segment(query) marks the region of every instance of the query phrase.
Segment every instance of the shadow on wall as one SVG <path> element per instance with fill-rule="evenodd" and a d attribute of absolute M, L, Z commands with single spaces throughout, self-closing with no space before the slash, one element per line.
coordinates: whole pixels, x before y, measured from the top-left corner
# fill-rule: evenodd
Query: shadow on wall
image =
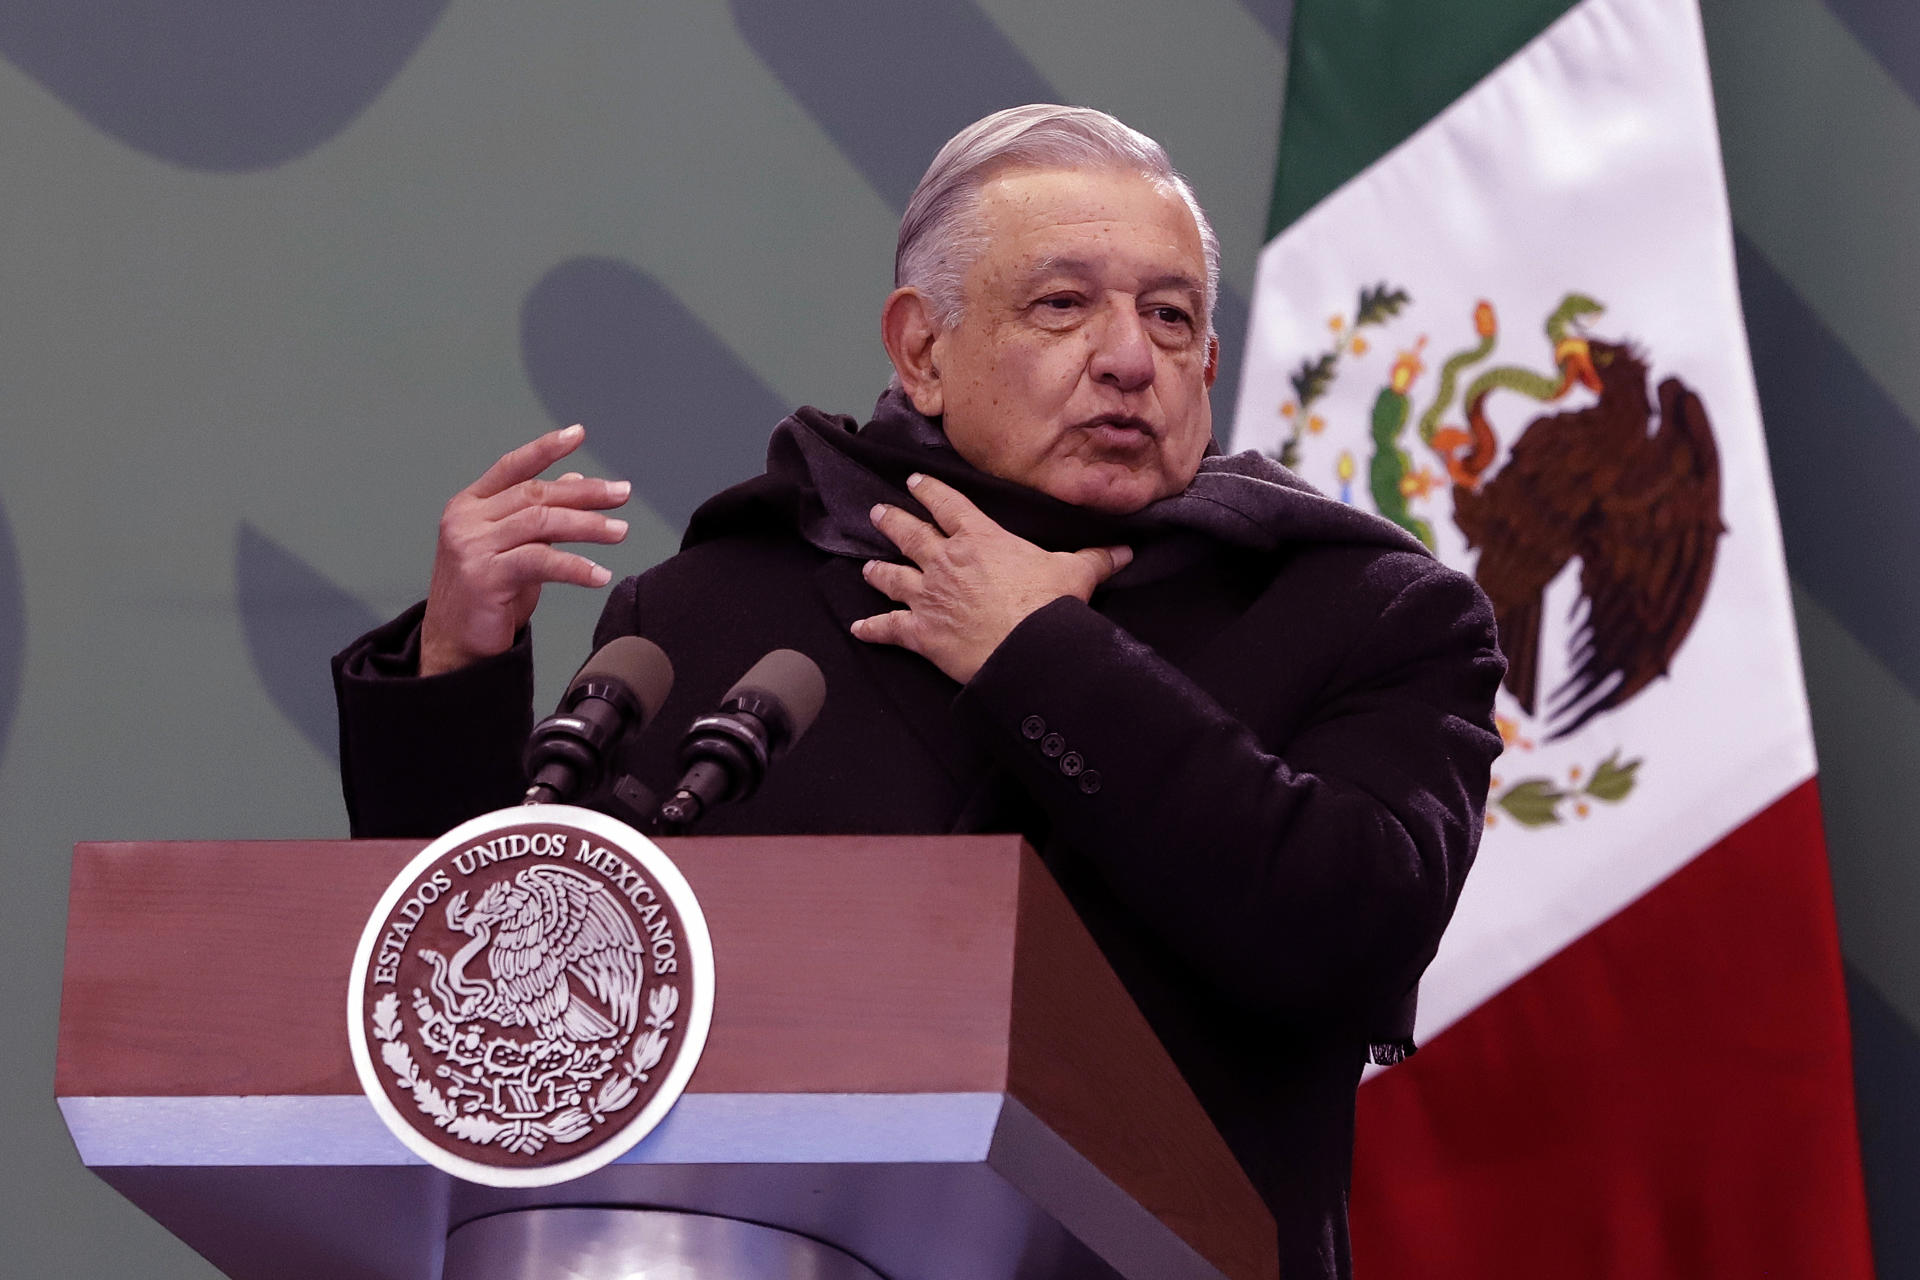
<path fill-rule="evenodd" d="M 26 634 L 24 586 L 14 539 L 4 509 L 0 509 L 0 760 L 3 760 L 18 707 L 23 677 Z"/>
<path fill-rule="evenodd" d="M 1914 39 L 1915 24 L 1910 0 L 1826 0 L 1826 6 L 1852 33 L 1861 46 L 1900 84 L 1909 97 L 1920 103 L 1920 42 Z"/>
<path fill-rule="evenodd" d="M 227 172 L 267 168 L 298 157 L 340 132 L 385 89 L 437 22 L 448 0 L 333 0 L 325 4 L 259 3 L 254 0 L 95 0 L 80 4 L 51 0 L 10 0 L 0 7 L 0 53 L 86 120 L 128 146 L 188 169 Z"/>
<path fill-rule="evenodd" d="M 1788 564 L 1795 580 L 1831 612 L 1916 698 L 1920 698 L 1920 584 L 1912 574 L 1876 572 L 1872 562 L 1883 553 L 1920 545 L 1920 513 L 1912 502 L 1911 483 L 1920 472 L 1920 436 L 1885 392 L 1744 235 L 1736 235 L 1736 262 Z"/>
<path fill-rule="evenodd" d="M 556 425 L 586 424 L 589 449 L 618 476 L 632 480 L 637 494 L 674 527 L 682 528 L 696 506 L 717 491 L 762 473 L 770 431 L 790 409 L 731 349 L 657 280 L 624 260 L 580 256 L 553 267 L 526 296 L 520 313 L 522 358 L 528 380 Z"/>
<path fill-rule="evenodd" d="M 1292 18 L 1295 5 L 1293 0 L 1241 0 L 1242 7 L 1266 28 L 1276 42 L 1284 47 L 1290 43 Z"/>
<path fill-rule="evenodd" d="M 733 0 L 730 6 L 736 28 L 758 57 L 883 198 L 899 212 L 938 148 L 963 126 L 995 110 L 1024 103 L 1059 101 L 1058 93 L 993 22 L 969 0 L 926 0 L 907 6 L 891 0 L 830 0 L 798 6 L 783 0 Z"/>
<path fill-rule="evenodd" d="M 1920 1075 L 1920 1037 L 1860 974 L 1849 967 L 1846 976 L 1854 1050 L 1854 1066 L 1863 1156 L 1877 1268 L 1882 1276 L 1909 1275 L 1912 1261 L 1920 1258 L 1920 1220 L 1910 1210 L 1920 1199 L 1920 1096 L 1912 1087 Z"/>
<path fill-rule="evenodd" d="M 275 706 L 316 750 L 338 763 L 337 721 L 330 672 L 330 656 L 379 621 L 372 609 L 247 522 L 240 523 L 235 541 L 235 573 L 239 611 L 250 662 Z"/>

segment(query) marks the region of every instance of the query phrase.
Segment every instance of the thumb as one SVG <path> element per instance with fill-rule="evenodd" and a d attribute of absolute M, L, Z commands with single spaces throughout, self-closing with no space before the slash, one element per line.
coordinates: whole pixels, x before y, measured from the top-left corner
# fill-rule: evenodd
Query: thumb
<path fill-rule="evenodd" d="M 1075 553 L 1095 574 L 1095 585 L 1103 583 L 1131 563 L 1135 556 L 1130 547 L 1123 546 L 1085 548 Z"/>

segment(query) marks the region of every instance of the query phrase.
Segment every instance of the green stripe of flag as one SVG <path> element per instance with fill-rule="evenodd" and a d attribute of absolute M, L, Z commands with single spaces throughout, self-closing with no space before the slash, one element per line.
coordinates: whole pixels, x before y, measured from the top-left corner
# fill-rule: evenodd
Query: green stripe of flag
<path fill-rule="evenodd" d="M 1295 13 L 1279 158 L 1267 230 L 1269 240 L 1323 198 L 1417 130 L 1576 4 L 1577 0 L 1405 0 L 1300 0 Z"/>

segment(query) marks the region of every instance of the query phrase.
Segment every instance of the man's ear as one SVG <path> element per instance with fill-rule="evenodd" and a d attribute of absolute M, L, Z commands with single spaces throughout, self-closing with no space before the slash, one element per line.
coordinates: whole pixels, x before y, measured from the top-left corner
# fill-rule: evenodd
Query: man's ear
<path fill-rule="evenodd" d="M 938 417 L 944 412 L 944 391 L 938 366 L 936 347 L 941 331 L 928 298 L 916 288 L 903 287 L 892 291 L 883 305 L 881 320 L 883 342 L 901 385 L 917 410 L 926 417 Z"/>
<path fill-rule="evenodd" d="M 1204 383 L 1205 387 L 1211 390 L 1218 376 L 1220 351 L 1220 341 L 1216 335 L 1208 339 L 1209 347 L 1203 374 Z"/>

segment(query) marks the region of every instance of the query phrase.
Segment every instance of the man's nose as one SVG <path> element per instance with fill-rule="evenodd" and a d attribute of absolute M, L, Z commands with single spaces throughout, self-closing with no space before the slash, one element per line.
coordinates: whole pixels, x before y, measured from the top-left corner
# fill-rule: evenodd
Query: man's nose
<path fill-rule="evenodd" d="M 1124 391 L 1134 391 L 1145 387 L 1153 381 L 1155 370 L 1153 346 L 1143 319 L 1131 305 L 1118 305 L 1108 309 L 1097 328 L 1090 370 L 1096 380 Z"/>

